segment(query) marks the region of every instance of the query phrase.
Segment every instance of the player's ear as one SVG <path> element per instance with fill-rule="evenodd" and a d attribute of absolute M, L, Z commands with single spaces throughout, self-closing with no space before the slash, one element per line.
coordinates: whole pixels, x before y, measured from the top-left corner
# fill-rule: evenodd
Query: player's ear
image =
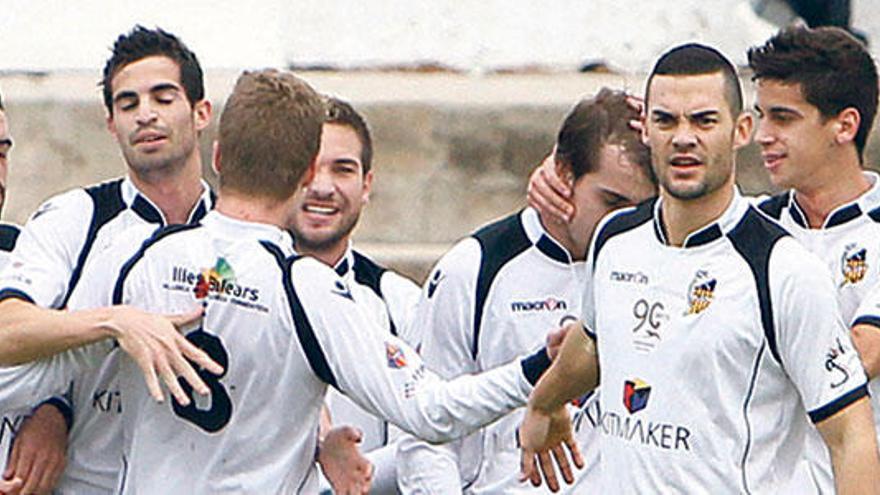
<path fill-rule="evenodd" d="M 834 118 L 835 122 L 835 143 L 841 145 L 853 142 L 858 132 L 861 120 L 861 116 L 857 109 L 849 107 L 843 110 Z"/>
<path fill-rule="evenodd" d="M 743 111 L 736 117 L 733 140 L 734 149 L 738 149 L 749 144 L 750 143 L 754 126 L 754 117 L 751 112 Z"/>
<path fill-rule="evenodd" d="M 221 154 L 220 145 L 218 140 L 214 140 L 212 150 L 212 168 L 215 174 L 219 177 L 221 174 Z"/>
<path fill-rule="evenodd" d="M 193 117 L 196 130 L 201 131 L 209 126 L 212 114 L 212 106 L 210 100 L 204 99 L 197 102 L 193 105 Z"/>
<path fill-rule="evenodd" d="M 363 187 L 362 196 L 362 200 L 364 204 L 368 203 L 369 201 L 372 188 L 373 177 L 373 173 L 372 169 L 364 174 Z"/>

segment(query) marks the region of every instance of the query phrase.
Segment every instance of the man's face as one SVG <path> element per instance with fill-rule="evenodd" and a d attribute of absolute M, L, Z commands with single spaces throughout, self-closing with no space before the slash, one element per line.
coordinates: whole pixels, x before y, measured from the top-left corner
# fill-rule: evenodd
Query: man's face
<path fill-rule="evenodd" d="M 341 242 L 348 242 L 348 237 L 357 223 L 363 206 L 368 202 L 372 179 L 372 171 L 364 174 L 361 159 L 362 145 L 355 131 L 347 126 L 332 123 L 323 125 L 320 148 L 313 174 L 298 190 L 295 197 L 295 207 L 291 228 L 294 233 L 298 248 L 312 252 L 324 250 L 336 246 Z"/>
<path fill-rule="evenodd" d="M 6 116 L 4 112 L 0 110 L 0 212 L 4 204 L 8 170 L 8 156 L 12 146 L 12 141 L 9 132 Z"/>
<path fill-rule="evenodd" d="M 575 206 L 575 212 L 569 227 L 571 234 L 579 237 L 585 234 L 584 240 L 589 241 L 598 222 L 607 214 L 616 209 L 637 204 L 656 195 L 656 188 L 642 168 L 632 162 L 622 146 L 617 144 L 605 144 L 601 148 L 597 165 L 594 170 L 581 176 L 574 183 L 572 200 Z"/>
<path fill-rule="evenodd" d="M 197 155 L 197 133 L 206 127 L 210 118 L 210 106 L 205 100 L 191 105 L 181 84 L 179 67 L 172 59 L 162 56 L 150 56 L 124 66 L 111 80 L 113 114 L 107 118 L 108 128 L 117 140 L 127 164 L 137 173 L 145 174 L 179 169 L 190 159 Z"/>
<path fill-rule="evenodd" d="M 662 190 L 672 197 L 685 200 L 701 198 L 733 182 L 733 149 L 748 143 L 751 126 L 750 118 L 746 113 L 734 119 L 726 99 L 725 82 L 722 74 L 718 72 L 713 74 L 676 76 L 670 75 L 658 75 L 653 78 L 650 87 L 647 113 L 642 140 L 651 148 L 652 164 Z"/>
<path fill-rule="evenodd" d="M 833 162 L 831 153 L 834 148 L 834 119 L 824 119 L 816 106 L 807 102 L 802 93 L 800 84 L 787 84 L 773 80 L 759 80 L 756 87 L 757 99 L 755 107 L 759 117 L 758 126 L 755 139 L 761 147 L 763 161 L 772 182 L 776 187 L 801 189 L 807 187 L 811 179 L 818 176 L 817 171 Z"/>

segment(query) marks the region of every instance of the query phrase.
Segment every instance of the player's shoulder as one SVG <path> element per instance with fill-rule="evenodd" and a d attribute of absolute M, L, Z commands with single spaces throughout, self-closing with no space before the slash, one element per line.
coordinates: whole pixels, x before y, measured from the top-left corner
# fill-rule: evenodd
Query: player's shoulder
<path fill-rule="evenodd" d="M 485 225 L 478 229 L 470 236 L 479 243 L 484 257 L 509 258 L 529 248 L 532 244 L 522 223 L 522 211 L 518 211 Z"/>
<path fill-rule="evenodd" d="M 739 221 L 727 234 L 736 251 L 751 262 L 756 263 L 764 263 L 773 251 L 780 250 L 800 249 L 806 251 L 800 244 L 793 240 L 788 232 L 781 226 L 773 220 L 760 212 L 756 207 L 750 205 L 746 209 Z M 779 242 L 786 237 L 794 242 Z"/>
<path fill-rule="evenodd" d="M 0 222 L 0 251 L 12 251 L 14 248 L 20 233 L 20 228 L 13 224 Z"/>
<path fill-rule="evenodd" d="M 602 249 L 611 239 L 631 231 L 651 221 L 653 217 L 656 202 L 658 198 L 651 198 L 637 205 L 613 211 L 601 219 L 595 230 L 592 249 L 592 255 L 595 260 Z"/>
<path fill-rule="evenodd" d="M 352 250 L 353 264 L 353 270 L 355 279 L 359 284 L 368 286 L 381 297 L 385 296 L 386 292 L 413 289 L 419 291 L 418 287 L 413 281 L 386 267 L 376 262 L 366 255 L 356 250 Z"/>

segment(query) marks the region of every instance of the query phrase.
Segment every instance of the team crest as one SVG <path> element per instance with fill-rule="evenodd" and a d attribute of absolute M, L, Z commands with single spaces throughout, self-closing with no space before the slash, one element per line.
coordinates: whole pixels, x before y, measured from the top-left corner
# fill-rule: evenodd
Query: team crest
<path fill-rule="evenodd" d="M 841 271 L 844 277 L 840 286 L 842 287 L 847 284 L 855 284 L 863 280 L 867 272 L 868 266 L 866 260 L 866 248 L 859 247 L 856 243 L 846 245 L 844 253 L 841 259 Z"/>
<path fill-rule="evenodd" d="M 651 386 L 645 382 L 639 379 L 626 380 L 624 384 L 624 392 L 623 401 L 625 406 L 629 413 L 633 414 L 643 409 L 647 406 L 651 390 Z"/>
<path fill-rule="evenodd" d="M 406 367 L 407 363 L 403 350 L 398 346 L 389 342 L 385 342 L 387 362 L 389 368 L 398 369 Z"/>
<path fill-rule="evenodd" d="M 714 298 L 714 293 L 717 283 L 716 279 L 710 277 L 707 271 L 703 270 L 698 270 L 688 289 L 688 303 L 689 307 L 685 315 L 698 314 L 708 308 Z"/>

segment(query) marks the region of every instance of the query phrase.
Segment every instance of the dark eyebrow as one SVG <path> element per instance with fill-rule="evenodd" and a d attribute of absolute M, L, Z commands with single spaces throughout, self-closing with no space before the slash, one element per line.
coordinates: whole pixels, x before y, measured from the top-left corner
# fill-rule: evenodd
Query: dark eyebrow
<path fill-rule="evenodd" d="M 161 83 L 151 87 L 150 92 L 155 93 L 172 90 L 175 91 L 179 91 L 180 87 L 171 83 Z"/>
<path fill-rule="evenodd" d="M 705 110 L 695 112 L 690 115 L 690 118 L 698 119 L 708 117 L 712 117 L 720 115 L 720 111 L 713 109 Z"/>
<path fill-rule="evenodd" d="M 11 148 L 13 146 L 13 142 L 11 138 L 7 138 L 3 139 L 0 139 L 0 146 L 7 146 Z"/>
<path fill-rule="evenodd" d="M 137 94 L 133 91 L 127 90 L 119 93 L 113 98 L 113 102 L 117 104 L 120 100 L 127 99 L 137 99 Z"/>
<path fill-rule="evenodd" d="M 660 109 L 653 109 L 651 113 L 655 116 L 659 116 L 673 118 L 674 116 L 673 114 L 667 111 Z"/>
<path fill-rule="evenodd" d="M 629 203 L 633 203 L 634 201 L 628 197 L 611 190 L 607 189 L 602 189 L 602 192 L 607 195 L 610 196 L 613 201 L 620 202 Z"/>

